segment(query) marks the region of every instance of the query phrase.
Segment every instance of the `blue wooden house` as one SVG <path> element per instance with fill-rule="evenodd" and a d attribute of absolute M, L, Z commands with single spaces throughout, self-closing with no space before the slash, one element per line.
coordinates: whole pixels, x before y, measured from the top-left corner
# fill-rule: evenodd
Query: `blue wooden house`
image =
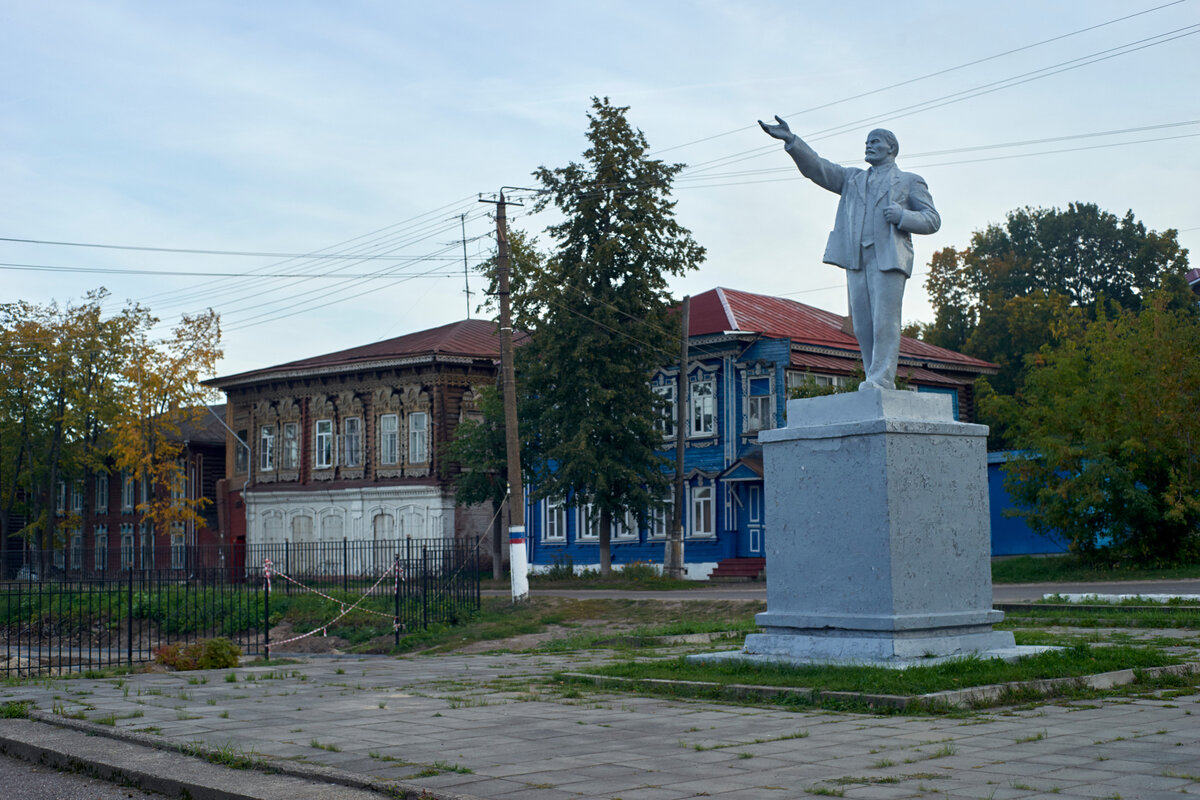
<path fill-rule="evenodd" d="M 685 436 L 684 558 L 687 578 L 702 580 L 725 575 L 755 575 L 763 568 L 764 542 L 771 532 L 764 525 L 762 452 L 757 440 L 759 431 L 784 425 L 788 390 L 806 382 L 842 386 L 862 370 L 858 344 L 845 317 L 795 301 L 718 287 L 691 298 L 687 373 L 686 430 L 676 430 L 674 409 L 663 423 L 666 456 L 673 462 L 676 436 Z M 528 505 L 526 525 L 531 570 L 537 572 L 568 562 L 576 568 L 599 568 L 599 533 L 587 510 L 542 500 Z M 949 394 L 959 420 L 974 421 L 973 381 L 981 374 L 995 374 L 996 365 L 907 337 L 901 343 L 899 377 L 910 390 Z M 610 545 L 614 567 L 638 561 L 662 564 L 670 511 L 652 516 L 649 525 L 639 526 L 633 518 L 615 523 Z M 678 364 L 665 364 L 648 379 L 675 409 Z"/>

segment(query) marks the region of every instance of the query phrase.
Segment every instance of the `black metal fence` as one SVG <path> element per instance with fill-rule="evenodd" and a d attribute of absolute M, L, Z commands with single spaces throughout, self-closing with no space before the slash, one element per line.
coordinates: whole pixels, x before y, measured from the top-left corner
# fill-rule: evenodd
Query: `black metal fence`
<path fill-rule="evenodd" d="M 157 649 L 169 644 L 188 644 L 222 635 L 234 641 L 248 655 L 272 655 L 270 630 L 302 596 L 311 595 L 301 620 L 290 627 L 295 637 L 332 628 L 345 632 L 357 624 L 387 630 L 396 646 L 404 634 L 436 624 L 455 624 L 480 607 L 478 542 L 428 540 L 319 542 L 220 547 L 179 547 L 148 551 L 116 571 L 108 569 L 109 560 L 93 552 L 27 552 L 15 579 L 0 581 L 0 623 L 5 641 L 0 657 L 0 676 L 13 677 L 87 671 L 154 661 Z"/>

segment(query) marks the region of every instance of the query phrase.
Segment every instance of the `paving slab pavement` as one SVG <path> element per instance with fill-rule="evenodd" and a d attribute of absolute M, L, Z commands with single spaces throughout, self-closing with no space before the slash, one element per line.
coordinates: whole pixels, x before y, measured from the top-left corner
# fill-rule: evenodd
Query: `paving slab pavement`
<path fill-rule="evenodd" d="M 822 794 L 858 798 L 942 796 L 970 798 L 1036 797 L 1147 798 L 1200 794 L 1200 691 L 1176 696 L 1062 702 L 952 716 L 880 716 L 627 695 L 556 685 L 550 677 L 555 670 L 581 671 L 604 655 L 456 655 L 401 658 L 322 658 L 292 665 L 187 673 L 152 673 L 105 679 L 48 679 L 0 687 L 0 702 L 33 700 L 41 717 L 81 725 L 99 754 L 117 753 L 118 744 L 146 751 L 145 742 L 205 746 L 225 753 L 244 754 L 296 772 L 295 780 L 335 780 L 342 799 L 388 787 L 428 791 L 431 798 L 679 800 L 694 797 L 753 800 Z M 26 720 L 1 720 L 0 750 L 23 740 Z M 234 786 L 244 788 L 249 772 L 212 767 L 234 775 Z M 178 767 L 159 764 L 152 771 L 180 774 Z M 262 797 L 306 798 L 297 790 Z M 175 753 L 170 757 L 213 766 Z"/>

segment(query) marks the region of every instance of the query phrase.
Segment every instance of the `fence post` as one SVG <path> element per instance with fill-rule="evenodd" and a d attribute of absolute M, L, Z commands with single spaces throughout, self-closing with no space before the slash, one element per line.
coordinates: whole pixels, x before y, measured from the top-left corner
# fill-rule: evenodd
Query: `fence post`
<path fill-rule="evenodd" d="M 394 642 L 396 647 L 399 647 L 400 637 L 400 556 L 397 551 L 394 556 Z"/>
<path fill-rule="evenodd" d="M 348 593 L 348 541 L 347 537 L 343 537 L 343 586 L 343 591 Z"/>
<path fill-rule="evenodd" d="M 429 609 L 429 592 L 428 569 L 427 548 L 422 546 L 421 555 L 422 593 L 422 607 L 423 629 L 427 630 L 429 625 L 428 613 Z"/>
<path fill-rule="evenodd" d="M 133 600 L 133 572 L 132 567 L 128 571 L 127 581 L 128 591 L 127 620 L 127 662 L 130 667 L 133 663 L 133 609 L 134 605 Z"/>
<path fill-rule="evenodd" d="M 269 663 L 270 657 L 270 596 L 271 590 L 270 571 L 271 563 L 269 558 L 264 560 L 264 625 L 263 629 L 264 633 L 264 657 Z"/>

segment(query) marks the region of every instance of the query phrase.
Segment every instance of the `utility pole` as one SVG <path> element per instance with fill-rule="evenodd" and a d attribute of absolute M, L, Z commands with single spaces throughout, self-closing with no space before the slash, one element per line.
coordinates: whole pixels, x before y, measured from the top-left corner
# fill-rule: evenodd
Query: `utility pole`
<path fill-rule="evenodd" d="M 467 319 L 471 319 L 471 292 L 469 286 L 469 275 L 467 251 L 467 238 L 465 232 L 465 221 L 466 213 L 460 215 L 460 221 L 462 228 L 463 261 L 464 265 L 464 290 L 466 298 Z"/>
<path fill-rule="evenodd" d="M 514 603 L 526 600 L 529 592 L 528 579 L 528 558 L 526 549 L 524 520 L 525 502 L 521 468 L 513 346 L 509 284 L 510 256 L 506 220 L 506 200 L 502 186 L 497 201 L 480 199 L 481 202 L 495 202 L 497 206 L 497 292 L 500 308 L 500 336 L 501 364 L 506 440 L 506 459 L 507 465 L 511 593 Z"/>
<path fill-rule="evenodd" d="M 668 577 L 680 579 L 684 574 L 682 512 L 683 508 L 685 484 L 684 475 L 684 455 L 687 432 L 687 418 L 688 384 L 687 375 L 690 296 L 685 296 L 682 301 L 681 312 L 681 335 L 680 360 L 676 391 L 676 457 L 674 499 L 671 526 L 665 543 L 664 562 L 664 574 Z"/>

